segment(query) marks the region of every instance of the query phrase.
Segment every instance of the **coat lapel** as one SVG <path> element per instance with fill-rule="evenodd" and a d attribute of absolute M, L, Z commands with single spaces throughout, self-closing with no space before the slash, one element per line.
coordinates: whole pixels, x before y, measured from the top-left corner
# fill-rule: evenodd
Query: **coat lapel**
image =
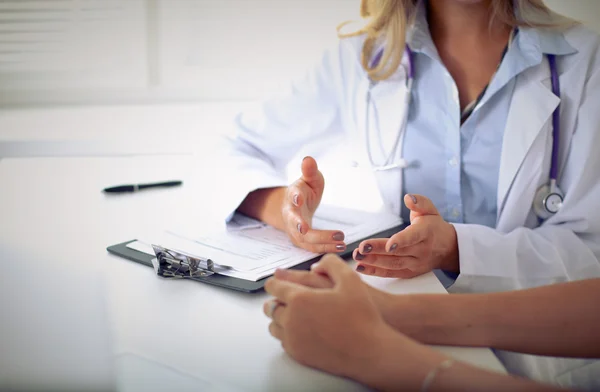
<path fill-rule="evenodd" d="M 550 88 L 544 84 L 544 79 L 550 78 L 546 61 L 541 65 L 530 69 L 521 74 L 517 80 L 506 124 L 502 147 L 497 198 L 497 204 L 499 219 L 504 208 L 508 194 L 515 181 L 516 175 L 523 174 L 528 176 L 538 174 L 544 169 L 540 163 L 542 158 L 535 167 L 523 164 L 534 143 L 542 131 L 551 133 L 551 120 L 553 112 L 560 102 L 559 98 L 553 94 Z M 550 154 L 550 151 L 536 150 L 536 154 Z M 527 170 L 530 173 L 521 173 Z M 520 202 L 525 203 L 525 199 Z"/>

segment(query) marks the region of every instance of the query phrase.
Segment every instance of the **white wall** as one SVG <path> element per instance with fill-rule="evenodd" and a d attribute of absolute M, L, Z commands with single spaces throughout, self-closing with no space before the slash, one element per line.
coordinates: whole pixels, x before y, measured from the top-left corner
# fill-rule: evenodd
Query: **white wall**
<path fill-rule="evenodd" d="M 571 17 L 584 23 L 595 30 L 600 33 L 600 0 L 545 0 L 545 3 L 554 10 L 566 16 Z"/>
<path fill-rule="evenodd" d="M 278 90 L 279 85 L 313 63 L 326 45 L 335 42 L 337 24 L 352 19 L 358 19 L 359 0 L 29 0 L 25 3 L 20 0 L 1 0 L 0 5 L 0 106 L 4 103 L 93 101 L 126 102 L 145 100 L 192 99 L 213 100 L 247 100 L 265 96 Z M 105 6 L 112 5 L 101 13 L 103 20 L 94 14 L 95 22 L 90 22 L 89 10 Z M 56 63 L 65 65 L 57 70 Z M 48 43 L 49 36 L 55 43 Z M 60 32 L 45 32 L 56 29 Z M 105 40 L 93 39 L 100 36 Z"/>
<path fill-rule="evenodd" d="M 335 28 L 340 22 L 358 18 L 360 0 L 26 0 L 1 0 L 0 5 L 0 105 L 27 103 L 114 103 L 183 100 L 247 100 L 260 98 L 276 92 L 281 85 L 313 63 L 324 47 L 336 40 Z M 546 0 L 547 4 L 559 12 L 585 22 L 600 32 L 600 0 Z"/>

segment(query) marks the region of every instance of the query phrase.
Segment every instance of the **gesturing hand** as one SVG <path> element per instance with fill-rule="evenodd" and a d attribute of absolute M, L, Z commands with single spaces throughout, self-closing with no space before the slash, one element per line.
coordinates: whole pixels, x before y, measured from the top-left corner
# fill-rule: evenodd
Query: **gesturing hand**
<path fill-rule="evenodd" d="M 322 174 L 318 169 L 316 161 L 311 157 L 306 157 L 302 162 L 302 176 L 288 187 L 282 206 L 282 216 L 287 234 L 295 245 L 315 253 L 330 253 L 343 252 L 346 248 L 344 241 L 344 233 L 340 231 L 324 230 L 316 230 L 312 228 L 312 220 L 315 212 L 320 203 L 323 194 L 325 182 Z"/>
<path fill-rule="evenodd" d="M 353 254 L 353 258 L 358 262 L 357 271 L 365 274 L 386 277 L 411 278 L 438 268 L 450 271 L 458 271 L 458 248 L 455 228 L 441 217 L 430 199 L 417 195 L 406 195 L 404 199 L 405 205 L 411 210 L 410 217 L 411 225 L 388 239 L 371 239 L 363 241 Z"/>

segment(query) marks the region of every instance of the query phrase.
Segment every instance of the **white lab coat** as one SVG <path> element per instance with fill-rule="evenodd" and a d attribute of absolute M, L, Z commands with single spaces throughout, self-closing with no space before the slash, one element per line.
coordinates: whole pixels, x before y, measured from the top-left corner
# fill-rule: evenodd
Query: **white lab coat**
<path fill-rule="evenodd" d="M 564 38 L 578 53 L 557 58 L 561 89 L 560 99 L 551 92 L 549 69 L 546 60 L 518 76 L 506 125 L 502 148 L 497 198 L 498 216 L 496 229 L 477 225 L 455 224 L 460 254 L 460 274 L 451 292 L 485 292 L 507 290 L 600 276 L 600 38 L 583 27 L 575 27 L 564 33 Z M 226 195 L 231 210 L 240 203 L 248 192 L 258 188 L 286 185 L 285 166 L 302 145 L 340 131 L 352 142 L 356 161 L 367 163 L 364 142 L 365 99 L 369 82 L 360 64 L 361 37 L 342 40 L 336 48 L 326 53 L 319 64 L 285 95 L 262 103 L 255 111 L 240 114 L 236 119 L 236 136 L 229 140 L 228 167 L 235 171 L 236 191 Z M 499 353 L 509 369 L 536 378 L 568 385 L 590 386 L 593 378 L 600 379 L 600 368 L 597 363 L 540 359 L 533 361 L 522 355 Z M 558 184 L 565 194 L 564 204 L 559 212 L 539 227 L 532 205 L 536 190 L 548 181 L 552 141 L 551 114 L 561 102 L 560 167 Z M 376 85 L 372 90 L 372 100 L 378 106 L 379 129 L 385 139 L 397 133 L 404 116 L 402 112 L 405 89 L 405 74 L 399 70 L 393 77 Z M 382 198 L 389 209 L 400 215 L 402 196 L 402 170 L 393 170 L 376 174 Z M 383 156 L 375 156 L 375 161 L 382 162 Z M 594 386 L 600 388 L 600 380 Z"/>

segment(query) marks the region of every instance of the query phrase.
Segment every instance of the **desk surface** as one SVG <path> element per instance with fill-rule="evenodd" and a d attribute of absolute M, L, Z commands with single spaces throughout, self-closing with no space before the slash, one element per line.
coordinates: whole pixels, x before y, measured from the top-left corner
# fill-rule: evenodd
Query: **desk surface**
<path fill-rule="evenodd" d="M 125 364 L 121 378 L 126 390 L 154 390 L 130 374 L 149 372 L 148 380 L 156 380 L 157 369 L 163 369 L 165 376 L 178 381 L 183 389 L 195 387 L 199 390 L 344 390 L 365 390 L 362 386 L 348 380 L 338 378 L 298 365 L 283 352 L 279 343 L 268 334 L 267 327 L 269 321 L 260 310 L 267 294 L 248 295 L 189 281 L 170 281 L 157 278 L 152 269 L 106 254 L 105 246 L 150 233 L 157 227 L 176 224 L 197 225 L 213 224 L 219 216 L 201 207 L 216 203 L 217 198 L 209 192 L 202 192 L 211 181 L 202 174 L 202 162 L 191 156 L 153 156 L 149 157 L 109 158 L 8 158 L 0 161 L 0 181 L 3 191 L 0 195 L 0 238 L 17 249 L 34 247 L 61 255 L 62 263 L 72 268 L 86 268 L 86 262 L 100 262 L 104 267 L 112 329 L 118 361 Z M 105 185 L 158 180 L 166 178 L 183 178 L 186 184 L 180 189 L 158 190 L 110 197 L 100 192 Z M 443 287 L 431 273 L 418 278 L 404 281 L 368 278 L 369 284 L 393 292 L 444 292 Z M 477 365 L 500 371 L 504 368 L 488 349 L 440 348 L 444 352 Z M 132 355 L 154 365 L 139 367 L 139 363 L 127 361 Z"/>

